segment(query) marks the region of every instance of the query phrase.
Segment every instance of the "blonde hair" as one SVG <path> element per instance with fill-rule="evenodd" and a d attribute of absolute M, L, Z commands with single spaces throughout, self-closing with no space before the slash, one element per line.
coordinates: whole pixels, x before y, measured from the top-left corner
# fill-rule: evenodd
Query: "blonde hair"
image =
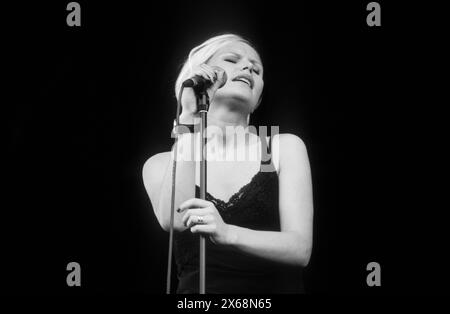
<path fill-rule="evenodd" d="M 211 57 L 221 48 L 226 45 L 232 42 L 238 41 L 243 42 L 253 47 L 248 40 L 245 39 L 240 36 L 233 34 L 225 34 L 213 37 L 207 40 L 201 44 L 193 48 L 190 52 L 187 59 L 184 64 L 180 72 L 176 81 L 175 88 L 175 95 L 178 99 L 181 86 L 183 82 L 191 76 L 192 69 L 204 63 L 208 62 Z"/>

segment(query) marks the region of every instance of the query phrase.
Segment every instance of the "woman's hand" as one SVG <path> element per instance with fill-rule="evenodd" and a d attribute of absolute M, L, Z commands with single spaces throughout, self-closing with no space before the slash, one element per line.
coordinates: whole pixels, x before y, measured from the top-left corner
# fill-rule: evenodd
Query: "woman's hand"
<path fill-rule="evenodd" d="M 197 119 L 201 116 L 196 112 L 197 106 L 196 97 L 193 88 L 185 88 L 183 92 L 182 99 L 182 111 L 180 115 L 180 124 L 194 124 L 198 123 Z M 202 64 L 192 70 L 191 77 L 196 75 L 200 76 L 209 81 L 214 82 L 207 90 L 210 101 L 213 99 L 216 92 L 220 85 L 221 80 L 218 79 L 224 75 L 224 71 L 219 68 L 210 66 L 206 64 Z"/>
<path fill-rule="evenodd" d="M 177 211 L 185 214 L 182 218 L 182 223 L 189 228 L 192 233 L 199 233 L 210 236 L 211 241 L 216 244 L 226 245 L 231 244 L 231 230 L 230 225 L 226 224 L 213 203 L 202 199 L 192 198 L 182 203 Z"/>

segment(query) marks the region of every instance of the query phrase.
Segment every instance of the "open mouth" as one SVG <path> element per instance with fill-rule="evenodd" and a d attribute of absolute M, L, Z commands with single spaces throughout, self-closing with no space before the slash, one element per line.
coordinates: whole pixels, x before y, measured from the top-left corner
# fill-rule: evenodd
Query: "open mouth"
<path fill-rule="evenodd" d="M 251 88 L 253 87 L 253 80 L 251 78 L 244 76 L 238 76 L 234 78 L 233 81 L 238 81 L 242 82 L 246 84 Z"/>

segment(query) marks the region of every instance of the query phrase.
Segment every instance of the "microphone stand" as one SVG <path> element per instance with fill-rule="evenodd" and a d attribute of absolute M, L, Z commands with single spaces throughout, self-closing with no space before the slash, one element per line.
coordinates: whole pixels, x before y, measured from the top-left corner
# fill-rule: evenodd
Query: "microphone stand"
<path fill-rule="evenodd" d="M 201 151 L 200 158 L 200 198 L 206 201 L 207 177 L 206 149 L 207 139 L 206 135 L 207 119 L 207 113 L 209 109 L 210 102 L 208 94 L 204 88 L 194 88 L 197 104 L 197 110 L 200 115 L 201 120 L 200 121 L 200 147 Z M 175 137 L 175 155 L 172 173 L 172 186 L 171 205 L 170 228 L 168 262 L 166 284 L 166 293 L 170 295 L 171 277 L 172 254 L 173 248 L 174 210 L 175 194 L 175 186 L 177 151 L 178 136 L 179 134 L 175 127 L 179 126 L 179 118 L 181 106 L 181 102 L 183 91 L 185 87 L 195 87 L 193 86 L 182 86 L 179 92 L 177 104 L 177 109 L 176 118 L 174 122 L 174 131 L 172 135 Z M 199 260 L 199 294 L 205 294 L 205 263 L 206 249 L 205 236 L 200 233 Z"/>
<path fill-rule="evenodd" d="M 197 97 L 199 111 L 201 120 L 200 123 L 200 180 L 200 198 L 206 200 L 207 178 L 207 170 L 206 151 L 207 139 L 206 135 L 207 119 L 207 114 L 209 107 L 209 97 L 206 91 L 203 90 L 196 93 Z M 199 260 L 199 294 L 205 294 L 205 263 L 206 249 L 205 236 L 200 233 Z"/>

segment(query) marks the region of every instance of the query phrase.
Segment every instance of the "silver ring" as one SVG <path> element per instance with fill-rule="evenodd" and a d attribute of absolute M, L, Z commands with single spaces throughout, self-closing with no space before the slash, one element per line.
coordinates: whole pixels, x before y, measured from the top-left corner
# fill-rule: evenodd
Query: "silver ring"
<path fill-rule="evenodd" d="M 204 222 L 203 217 L 202 216 L 198 216 L 197 219 L 197 223 L 199 224 L 203 224 Z"/>

